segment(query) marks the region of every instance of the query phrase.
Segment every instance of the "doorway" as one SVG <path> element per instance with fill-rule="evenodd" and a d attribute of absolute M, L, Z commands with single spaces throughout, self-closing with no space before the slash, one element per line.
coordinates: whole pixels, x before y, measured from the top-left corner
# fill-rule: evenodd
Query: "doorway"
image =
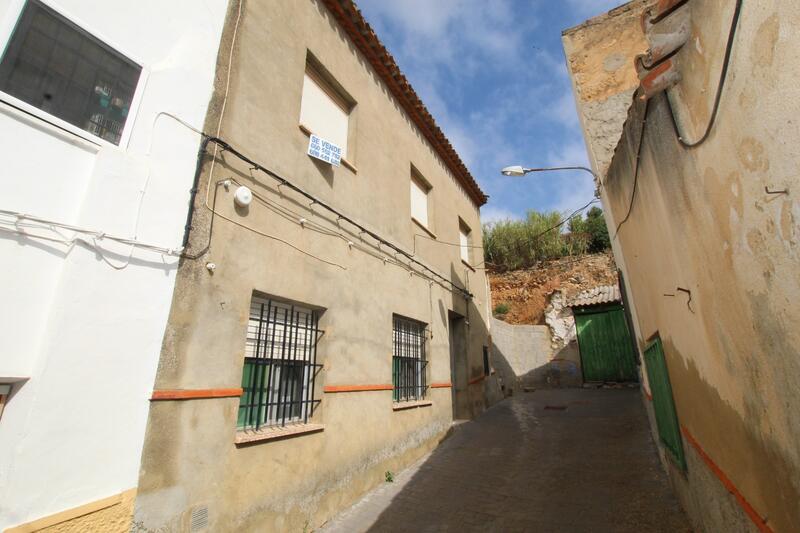
<path fill-rule="evenodd" d="M 467 331 L 465 317 L 449 310 L 448 315 L 448 324 L 450 355 L 451 383 L 451 396 L 453 419 L 463 418 L 468 409 L 467 388 L 467 346 L 466 337 Z"/>

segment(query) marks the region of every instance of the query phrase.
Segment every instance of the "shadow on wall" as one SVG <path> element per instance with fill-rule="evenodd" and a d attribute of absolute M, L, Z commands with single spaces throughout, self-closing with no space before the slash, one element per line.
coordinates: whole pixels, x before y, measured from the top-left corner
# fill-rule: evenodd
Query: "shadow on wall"
<path fill-rule="evenodd" d="M 542 325 L 511 325 L 492 317 L 492 349 L 491 353 L 492 363 L 502 384 L 502 389 L 505 396 L 511 396 L 530 388 L 563 387 L 580 387 L 583 383 L 578 345 L 574 337 L 564 342 L 553 338 L 550 327 Z"/>

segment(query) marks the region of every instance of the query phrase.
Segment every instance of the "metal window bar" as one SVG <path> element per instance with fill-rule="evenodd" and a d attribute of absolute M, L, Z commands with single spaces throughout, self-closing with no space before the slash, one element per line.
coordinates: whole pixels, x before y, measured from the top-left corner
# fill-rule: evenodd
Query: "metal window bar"
<path fill-rule="evenodd" d="M 254 297 L 251 303 L 250 318 L 248 324 L 242 380 L 243 393 L 240 400 L 237 423 L 237 428 L 244 430 L 257 430 L 265 426 L 284 426 L 288 423 L 307 422 L 315 407 L 321 400 L 315 398 L 314 389 L 316 374 L 322 366 L 316 362 L 317 345 L 323 331 L 318 328 L 318 315 L 317 311 L 275 301 Z"/>
<path fill-rule="evenodd" d="M 428 363 L 425 352 L 426 324 L 396 316 L 393 320 L 393 346 L 392 369 L 393 399 L 396 402 L 420 400 L 425 397 L 427 390 L 427 383 L 426 368 Z"/>

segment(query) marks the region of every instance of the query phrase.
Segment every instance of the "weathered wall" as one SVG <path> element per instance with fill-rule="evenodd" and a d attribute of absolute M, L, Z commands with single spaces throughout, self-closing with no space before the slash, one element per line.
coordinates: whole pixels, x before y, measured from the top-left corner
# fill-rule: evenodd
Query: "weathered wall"
<path fill-rule="evenodd" d="M 505 395 L 515 394 L 528 387 L 573 387 L 582 385 L 580 360 L 575 333 L 574 319 L 565 320 L 560 314 L 561 307 L 558 301 L 555 306 L 559 311 L 551 312 L 548 318 L 548 325 L 513 325 L 491 317 L 492 345 L 492 365 L 500 375 Z M 566 311 L 571 318 L 571 312 L 567 307 Z M 562 294 L 556 290 L 557 299 Z M 549 311 L 553 309 L 552 304 L 547 307 Z"/>
<path fill-rule="evenodd" d="M 392 314 L 396 313 L 428 323 L 432 335 L 428 343 L 428 383 L 453 383 L 457 400 L 455 415 L 469 418 L 485 408 L 494 379 L 483 378 L 482 348 L 487 342 L 487 292 L 483 270 L 475 272 L 461 262 L 458 247 L 413 237 L 422 232 L 410 219 L 409 181 L 412 163 L 434 187 L 430 195 L 432 230 L 442 242 L 458 242 L 459 216 L 473 229 L 474 245 L 481 246 L 479 211 L 325 7 L 318 1 L 244 2 L 236 38 L 228 94 L 224 102 L 229 51 L 237 14 L 232 5 L 220 54 L 217 90 L 205 128 L 216 132 L 223 101 L 226 105 L 220 136 L 244 153 L 381 234 L 475 294 L 471 301 L 393 263 L 394 257 L 313 205 L 223 152 L 214 166 L 204 162 L 191 248 L 202 249 L 209 238 L 211 214 L 205 202 L 216 204 L 209 250 L 201 259 L 182 263 L 156 381 L 156 389 L 207 389 L 239 387 L 241 381 L 246 327 L 252 290 L 324 308 L 318 358 L 325 366 L 317 381 L 317 397 L 323 400 L 310 421 L 324 425 L 323 432 L 235 447 L 237 398 L 154 403 L 151 408 L 134 523 L 140 530 L 178 530 L 185 525 L 193 508 L 207 507 L 212 531 L 299 531 L 317 526 L 381 481 L 386 470 L 396 471 L 426 452 L 447 433 L 455 413 L 448 386 L 430 389 L 431 406 L 394 412 L 391 390 L 323 393 L 323 386 L 391 384 Z M 307 50 L 313 54 L 356 101 L 347 157 L 358 170 L 319 163 L 306 155 L 308 137 L 297 127 Z M 451 368 L 448 337 L 448 314 L 453 311 L 467 319 L 467 359 Z M 229 177 L 252 188 L 259 197 L 246 209 L 235 209 L 231 192 L 216 183 Z M 329 229 L 321 232 L 298 224 L 300 216 Z M 341 231 L 358 246 L 351 247 L 333 232 Z M 480 249 L 474 250 L 472 262 L 481 263 Z M 217 264 L 213 275 L 205 267 L 207 261 Z"/>
<path fill-rule="evenodd" d="M 622 132 L 622 128 L 632 95 L 639 83 L 633 64 L 635 56 L 645 51 L 648 45 L 640 26 L 639 19 L 642 10 L 655 0 L 634 0 L 607 13 L 596 17 L 563 32 L 562 39 L 585 140 L 593 169 L 600 176 L 605 175 Z"/>
<path fill-rule="evenodd" d="M 67 244 L 15 234 L 19 228 L 54 239 L 71 239 L 72 230 L 51 231 L 31 222 L 16 226 L 14 217 L 2 216 L 0 238 L 0 342 L 0 382 L 15 382 L 0 423 L 0 530 L 89 505 L 136 486 L 151 391 L 178 266 L 178 258 L 98 238 L 95 244 Z M 48 113 L 28 114 L 8 105 L 9 96 L 0 92 L 0 158 L 2 162 L 0 208 L 169 248 L 180 248 L 199 140 L 197 134 L 159 112 L 170 111 L 192 124 L 202 124 L 212 92 L 215 65 L 227 0 L 212 0 L 197 10 L 193 1 L 88 2 L 81 0 L 46 1 L 87 30 L 143 66 L 145 73 L 126 124 L 121 146 L 111 145 L 87 133 L 54 126 Z M 0 50 L 4 49 L 25 2 L 17 0 L 0 0 Z M 113 531 L 114 520 L 96 530 Z"/>
<path fill-rule="evenodd" d="M 620 230 L 615 250 L 635 304 L 639 344 L 658 332 L 663 341 L 689 465 L 688 476 L 673 470 L 673 481 L 697 528 L 707 531 L 747 530 L 759 526 L 774 531 L 797 531 L 800 523 L 800 400 L 794 392 L 800 385 L 800 330 L 792 326 L 800 321 L 798 262 L 798 221 L 800 206 L 795 200 L 800 134 L 793 123 L 800 114 L 800 89 L 796 82 L 800 44 L 793 29 L 800 23 L 800 5 L 791 0 L 773 0 L 757 3 L 745 2 L 716 123 L 706 143 L 689 150 L 678 144 L 664 94 L 650 101 L 639 164 L 637 191 L 630 218 Z M 709 120 L 734 2 L 690 0 L 693 36 L 675 58 L 683 79 L 670 93 L 681 129 L 688 140 L 698 139 Z M 630 207 L 645 105 L 636 101 L 603 188 L 603 203 L 612 220 L 622 220 Z M 736 497 L 709 482 L 712 463 L 728 481 Z M 677 286 L 691 290 L 691 304 L 687 295 L 676 291 Z M 768 194 L 764 189 L 789 191 L 785 194 Z"/>
<path fill-rule="evenodd" d="M 544 382 L 540 369 L 546 366 L 552 358 L 552 353 L 550 332 L 548 326 L 534 325 L 512 325 L 491 317 L 492 343 L 492 364 L 501 377 L 505 395 L 512 395 L 520 392 L 526 387 L 540 385 Z"/>

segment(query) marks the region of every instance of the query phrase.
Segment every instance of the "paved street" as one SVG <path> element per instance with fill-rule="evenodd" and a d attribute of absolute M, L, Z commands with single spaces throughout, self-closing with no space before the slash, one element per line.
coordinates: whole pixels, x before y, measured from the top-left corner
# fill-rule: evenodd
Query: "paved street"
<path fill-rule="evenodd" d="M 518 532 L 688 532 L 692 531 L 660 467 L 639 394 L 636 389 L 561 389 L 525 393 L 494 406 L 475 421 L 462 424 L 436 450 L 411 467 L 395 476 L 395 483 L 385 483 L 320 530 L 330 532 Z"/>

